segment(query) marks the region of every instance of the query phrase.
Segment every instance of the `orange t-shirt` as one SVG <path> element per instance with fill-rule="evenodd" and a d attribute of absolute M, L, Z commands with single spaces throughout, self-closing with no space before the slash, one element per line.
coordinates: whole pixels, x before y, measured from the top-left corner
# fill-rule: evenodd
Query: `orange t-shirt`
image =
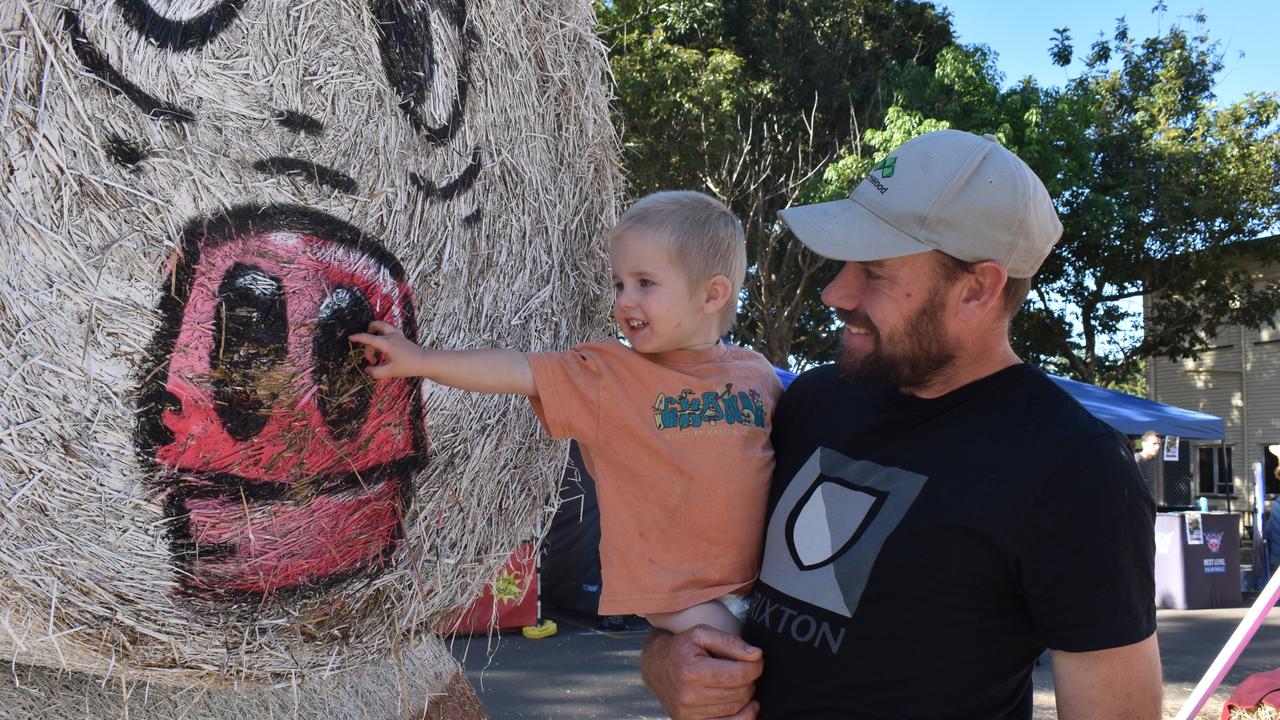
<path fill-rule="evenodd" d="M 773 411 L 782 389 L 772 367 L 760 354 L 728 344 L 658 362 L 613 340 L 582 345 L 564 353 L 532 353 L 529 357 L 539 397 L 531 400 L 542 424 L 551 437 L 578 439 L 589 474 L 596 480 L 601 520 L 602 614 L 641 614 L 677 611 L 748 587 L 758 574 L 768 491 L 774 460 L 769 438 Z"/>

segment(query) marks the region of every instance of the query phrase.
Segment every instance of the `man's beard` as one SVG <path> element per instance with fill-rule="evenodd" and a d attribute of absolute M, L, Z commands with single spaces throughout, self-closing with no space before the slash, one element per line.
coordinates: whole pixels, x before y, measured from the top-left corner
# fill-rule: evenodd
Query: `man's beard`
<path fill-rule="evenodd" d="M 837 362 L 840 375 L 849 380 L 894 389 L 907 389 L 927 387 L 944 374 L 957 357 L 947 342 L 942 320 L 943 306 L 936 293 L 930 300 L 908 319 L 890 338 L 893 349 L 885 349 L 879 330 L 862 311 L 837 310 L 837 316 L 846 324 L 870 330 L 874 340 L 874 349 L 860 357 L 853 357 L 842 342 Z"/>

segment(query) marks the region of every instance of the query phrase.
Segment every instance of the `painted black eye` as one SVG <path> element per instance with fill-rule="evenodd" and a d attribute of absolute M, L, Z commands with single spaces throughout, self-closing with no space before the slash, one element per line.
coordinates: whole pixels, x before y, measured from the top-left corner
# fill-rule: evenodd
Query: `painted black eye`
<path fill-rule="evenodd" d="M 133 29 L 160 47 L 176 51 L 186 51 L 202 47 L 215 38 L 236 18 L 246 0 L 223 0 L 211 3 L 212 7 L 199 14 L 178 20 L 172 19 L 164 13 L 173 7 L 165 8 L 159 11 L 148 0 L 115 0 L 115 4 L 123 17 Z M 172 0 L 160 0 L 161 5 L 183 5 Z"/>
<path fill-rule="evenodd" d="M 245 441 L 261 432 L 269 418 L 269 409 L 288 381 L 279 369 L 287 353 L 288 328 L 282 280 L 254 266 L 237 263 L 224 276 L 218 291 L 218 303 L 214 317 L 214 343 L 209 355 L 216 411 L 226 431 L 236 440 Z"/>
<path fill-rule="evenodd" d="M 376 19 L 378 42 L 387 79 L 399 98 L 399 106 L 416 129 L 433 142 L 442 143 L 453 137 L 461 127 L 468 92 L 470 55 L 476 41 L 473 32 L 467 27 L 464 0 L 371 0 L 371 8 Z"/>
<path fill-rule="evenodd" d="M 314 376 L 320 413 L 336 438 L 347 440 L 357 435 L 362 421 L 367 414 L 372 400 L 373 386 L 364 372 L 363 352 L 360 346 L 353 346 L 347 339 L 351 334 L 365 331 L 374 318 L 371 307 L 363 295 L 355 288 L 336 287 L 320 305 L 313 342 Z"/>

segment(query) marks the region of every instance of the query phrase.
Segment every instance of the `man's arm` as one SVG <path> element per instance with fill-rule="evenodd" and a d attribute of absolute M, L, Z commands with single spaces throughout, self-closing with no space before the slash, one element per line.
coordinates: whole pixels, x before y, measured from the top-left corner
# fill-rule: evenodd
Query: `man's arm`
<path fill-rule="evenodd" d="M 1157 720 L 1162 716 L 1162 689 L 1161 666 L 1156 634 L 1128 646 L 1088 652 L 1051 651 L 1051 658 L 1059 720 Z"/>
<path fill-rule="evenodd" d="M 663 707 L 673 720 L 703 720 L 713 718 L 729 720 L 754 720 L 759 707 L 753 699 L 754 683 L 763 669 L 762 652 L 738 637 L 702 625 L 676 635 L 659 630 L 651 631 L 642 654 L 642 676 L 645 683 L 660 701 Z"/>
<path fill-rule="evenodd" d="M 457 351 L 427 350 L 406 339 L 399 329 L 387 323 L 376 321 L 370 324 L 368 333 L 352 334 L 349 339 L 366 347 L 366 358 L 374 363 L 373 350 L 381 354 L 381 363 L 367 367 L 368 374 L 376 378 L 417 376 L 427 378 L 442 384 L 474 392 L 524 395 L 533 398 L 539 397 L 527 353 L 508 349 L 492 349 Z"/>

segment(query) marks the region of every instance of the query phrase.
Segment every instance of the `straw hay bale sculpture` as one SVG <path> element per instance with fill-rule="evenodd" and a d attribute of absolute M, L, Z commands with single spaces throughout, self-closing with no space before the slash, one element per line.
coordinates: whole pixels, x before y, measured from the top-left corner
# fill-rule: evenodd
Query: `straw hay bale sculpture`
<path fill-rule="evenodd" d="M 564 347 L 599 332 L 607 299 L 601 231 L 613 219 L 618 181 L 615 139 L 608 121 L 604 57 L 587 0 L 92 0 L 80 3 L 9 0 L 0 5 L 0 117 L 5 157 L 0 172 L 0 551 L 0 717 L 389 718 L 428 710 L 428 717 L 467 717 L 470 690 L 431 625 L 490 580 L 552 496 L 565 449 L 540 438 L 527 402 L 396 381 L 370 382 L 344 337 L 377 317 L 434 346 Z"/>
<path fill-rule="evenodd" d="M 1252 709 L 1230 709 L 1229 714 L 1230 720 L 1280 720 L 1280 711 L 1270 706 L 1260 706 Z"/>

